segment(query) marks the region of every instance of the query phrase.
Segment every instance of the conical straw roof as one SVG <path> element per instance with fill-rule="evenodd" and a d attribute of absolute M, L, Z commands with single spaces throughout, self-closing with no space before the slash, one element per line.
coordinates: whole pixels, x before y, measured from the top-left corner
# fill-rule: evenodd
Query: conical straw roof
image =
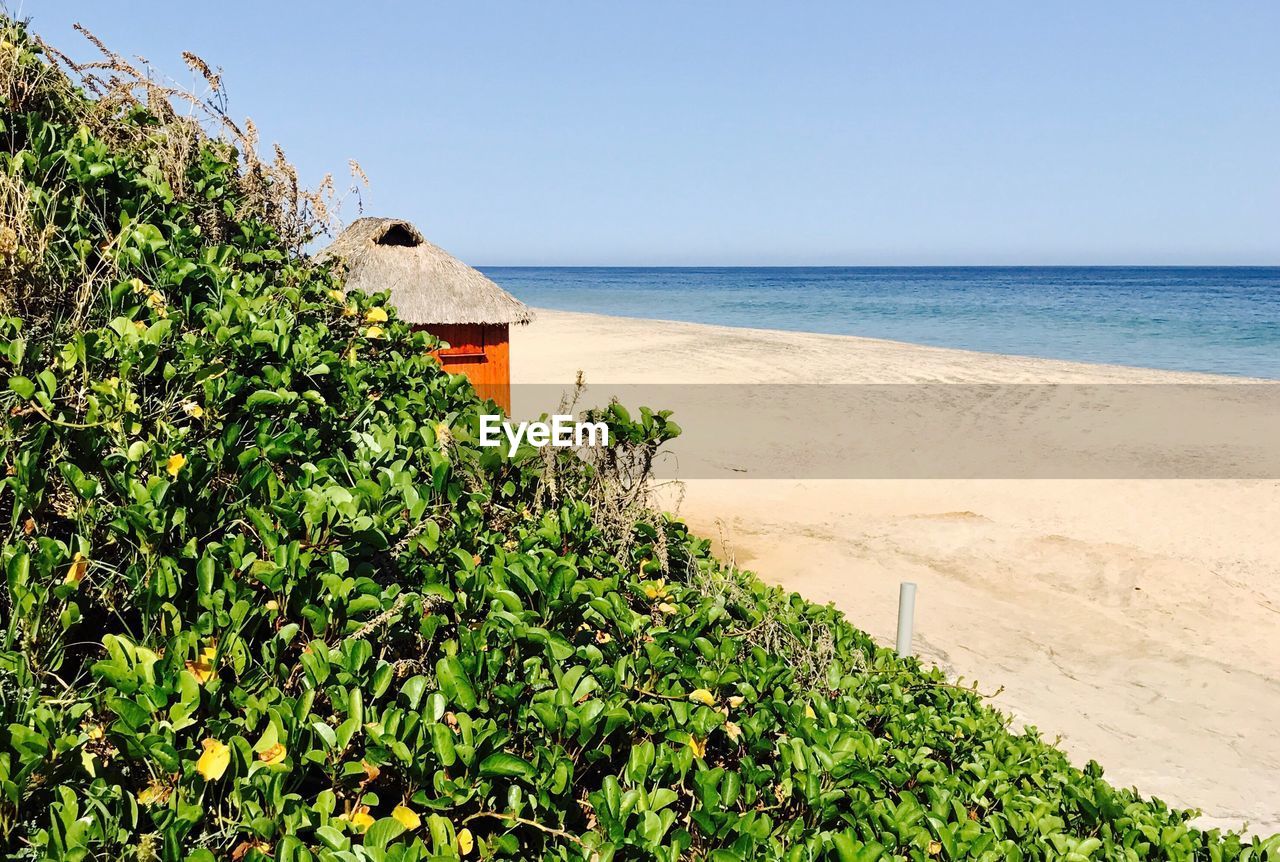
<path fill-rule="evenodd" d="M 337 259 L 346 264 L 346 289 L 373 294 L 390 289 L 392 302 L 402 318 L 413 324 L 476 324 L 527 323 L 534 319 L 530 309 L 481 273 L 426 240 L 412 224 L 404 220 L 376 217 L 364 217 L 355 221 L 318 255 L 319 261 Z"/>

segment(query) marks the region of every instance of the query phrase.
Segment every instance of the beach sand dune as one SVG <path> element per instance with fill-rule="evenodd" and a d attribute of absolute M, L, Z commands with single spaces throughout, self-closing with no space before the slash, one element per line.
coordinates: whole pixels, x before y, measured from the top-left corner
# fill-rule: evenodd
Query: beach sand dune
<path fill-rule="evenodd" d="M 1061 743 L 1078 763 L 1096 758 L 1112 781 L 1205 813 L 1201 823 L 1266 833 L 1280 830 L 1280 579 L 1280 482 L 1258 479 L 704 479 L 665 489 L 683 517 L 737 562 L 818 602 L 834 602 L 856 624 L 887 644 L 892 641 L 899 581 L 918 582 L 917 647 L 920 656 L 996 695 L 991 702 Z M 848 337 L 752 330 L 541 311 L 537 322 L 512 336 L 516 412 L 525 383 L 570 384 L 578 370 L 597 383 L 1197 383 L 1209 378 L 1197 375 L 986 354 Z"/>

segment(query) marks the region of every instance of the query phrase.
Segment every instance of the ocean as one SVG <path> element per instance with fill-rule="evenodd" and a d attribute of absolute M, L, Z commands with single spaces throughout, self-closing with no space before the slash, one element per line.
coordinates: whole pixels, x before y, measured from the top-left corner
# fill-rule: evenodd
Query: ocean
<path fill-rule="evenodd" d="M 484 273 L 529 305 L 564 310 L 703 323 L 861 336 L 964 349 L 1091 362 L 1280 379 L 1280 267 L 793 267 L 779 268 L 481 267 Z"/>

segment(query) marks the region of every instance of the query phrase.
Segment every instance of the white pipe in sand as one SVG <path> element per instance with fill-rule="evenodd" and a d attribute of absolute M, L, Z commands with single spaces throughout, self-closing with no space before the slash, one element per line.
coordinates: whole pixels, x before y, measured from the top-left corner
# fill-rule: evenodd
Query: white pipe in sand
<path fill-rule="evenodd" d="M 913 621 L 916 591 L 916 584 L 912 582 L 902 582 L 900 586 L 899 609 L 898 618 L 896 648 L 897 654 L 902 657 L 912 656 Z"/>

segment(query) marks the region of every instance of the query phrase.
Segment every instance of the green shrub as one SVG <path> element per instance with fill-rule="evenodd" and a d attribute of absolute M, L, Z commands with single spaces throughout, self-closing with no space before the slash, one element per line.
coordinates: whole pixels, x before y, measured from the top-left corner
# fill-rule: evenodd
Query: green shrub
<path fill-rule="evenodd" d="M 586 462 L 477 447 L 479 403 L 463 379 L 446 376 L 426 355 L 432 341 L 396 319 L 378 320 L 386 297 L 343 296 L 333 275 L 297 253 L 313 224 L 286 167 L 271 171 L 168 110 L 169 93 L 145 106 L 109 85 L 88 96 L 48 63 L 23 26 L 3 25 L 0 133 L 0 339 L 3 549 L 0 554 L 0 845 L 6 859 L 157 860 L 694 859 L 1264 859 L 1271 850 L 1187 825 L 1188 815 L 1107 785 L 1094 763 L 1083 770 L 935 672 L 882 650 L 838 615 L 724 566 L 677 521 L 596 517 L 602 476 Z M 614 411 L 608 417 L 626 444 L 650 451 L 677 430 L 663 413 Z"/>

